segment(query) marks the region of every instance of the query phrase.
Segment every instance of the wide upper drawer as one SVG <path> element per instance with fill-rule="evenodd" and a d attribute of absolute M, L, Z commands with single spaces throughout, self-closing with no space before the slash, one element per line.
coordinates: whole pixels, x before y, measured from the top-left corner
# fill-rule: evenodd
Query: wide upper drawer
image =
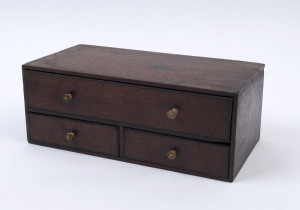
<path fill-rule="evenodd" d="M 25 72 L 25 78 L 27 93 L 27 97 L 29 109 L 33 108 L 52 111 L 85 116 L 110 120 L 134 125 L 138 125 L 160 129 L 197 135 L 203 137 L 209 137 L 216 141 L 229 141 L 230 137 L 232 98 L 215 96 L 163 89 L 98 80 L 48 73 L 44 73 L 27 70 Z"/>
<path fill-rule="evenodd" d="M 198 141 L 174 137 L 167 135 L 162 135 L 154 133 L 129 129 L 125 129 L 124 138 L 124 157 L 129 159 L 166 166 L 198 172 L 213 175 L 219 177 L 228 178 L 229 156 L 229 146 L 224 145 L 220 145 L 216 143 L 205 143 Z"/>
<path fill-rule="evenodd" d="M 29 121 L 29 132 L 30 140 L 37 142 L 60 146 L 68 148 L 73 148 L 93 152 L 111 155 L 118 156 L 118 130 L 116 126 L 106 125 L 95 123 L 91 123 L 57 117 L 50 116 L 38 114 L 28 113 Z"/>

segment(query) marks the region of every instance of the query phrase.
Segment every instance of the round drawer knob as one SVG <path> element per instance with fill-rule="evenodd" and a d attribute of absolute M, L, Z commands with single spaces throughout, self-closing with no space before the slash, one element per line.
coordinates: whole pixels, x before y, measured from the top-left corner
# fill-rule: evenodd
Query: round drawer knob
<path fill-rule="evenodd" d="M 75 136 L 74 132 L 69 132 L 65 134 L 65 139 L 68 141 L 72 141 L 73 140 Z"/>
<path fill-rule="evenodd" d="M 168 109 L 167 113 L 166 113 L 168 118 L 173 120 L 174 119 L 177 117 L 178 113 L 178 109 L 177 108 L 173 108 L 169 110 Z"/>
<path fill-rule="evenodd" d="M 72 98 L 72 94 L 68 93 L 66 94 L 64 94 L 63 98 L 65 102 L 69 102 Z"/>
<path fill-rule="evenodd" d="M 170 150 L 167 154 L 168 159 L 173 160 L 177 157 L 176 156 L 177 152 L 174 150 Z"/>

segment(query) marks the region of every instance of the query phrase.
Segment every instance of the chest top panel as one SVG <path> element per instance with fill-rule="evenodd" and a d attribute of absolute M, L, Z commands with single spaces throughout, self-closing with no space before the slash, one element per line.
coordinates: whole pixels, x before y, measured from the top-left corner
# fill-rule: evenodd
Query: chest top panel
<path fill-rule="evenodd" d="M 107 80 L 159 87 L 173 89 L 206 93 L 220 95 L 239 95 L 263 68 L 265 64 L 209 58 L 149 52 L 87 45 L 78 45 L 54 54 L 26 63 L 23 67 L 28 69 L 86 77 Z"/>

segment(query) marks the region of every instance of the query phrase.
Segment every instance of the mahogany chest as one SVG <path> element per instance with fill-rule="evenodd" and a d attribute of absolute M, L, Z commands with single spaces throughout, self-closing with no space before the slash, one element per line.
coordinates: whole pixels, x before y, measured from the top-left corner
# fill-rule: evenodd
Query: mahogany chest
<path fill-rule="evenodd" d="M 168 54 L 85 45 L 79 45 L 22 65 L 28 142 L 31 143 L 144 165 L 231 182 L 236 176 L 260 137 L 262 98 L 263 90 L 264 64 L 227 60 Z"/>

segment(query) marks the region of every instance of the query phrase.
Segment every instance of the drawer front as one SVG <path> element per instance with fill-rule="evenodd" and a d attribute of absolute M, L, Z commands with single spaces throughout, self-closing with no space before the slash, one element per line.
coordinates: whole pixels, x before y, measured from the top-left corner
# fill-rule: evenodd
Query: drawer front
<path fill-rule="evenodd" d="M 79 149 L 93 152 L 100 153 L 117 156 L 118 154 L 118 132 L 116 126 L 104 125 L 79 121 L 57 117 L 48 116 L 37 114 L 29 113 L 29 125 L 30 139 L 38 142 L 67 147 Z"/>
<path fill-rule="evenodd" d="M 212 138 L 218 141 L 228 142 L 230 138 L 230 133 L 232 102 L 232 98 L 214 96 L 155 88 L 111 82 L 47 73 L 43 73 L 26 70 L 26 80 L 29 109 L 34 108 L 98 118 L 127 123 L 131 125 L 140 125 L 160 129 Z M 66 95 L 68 102 L 63 101 Z"/>
<path fill-rule="evenodd" d="M 213 175 L 219 177 L 228 178 L 229 156 L 229 146 L 207 143 L 180 138 L 140 131 L 130 129 L 126 129 L 124 135 L 124 157 L 130 159 L 166 166 L 198 172 Z"/>

